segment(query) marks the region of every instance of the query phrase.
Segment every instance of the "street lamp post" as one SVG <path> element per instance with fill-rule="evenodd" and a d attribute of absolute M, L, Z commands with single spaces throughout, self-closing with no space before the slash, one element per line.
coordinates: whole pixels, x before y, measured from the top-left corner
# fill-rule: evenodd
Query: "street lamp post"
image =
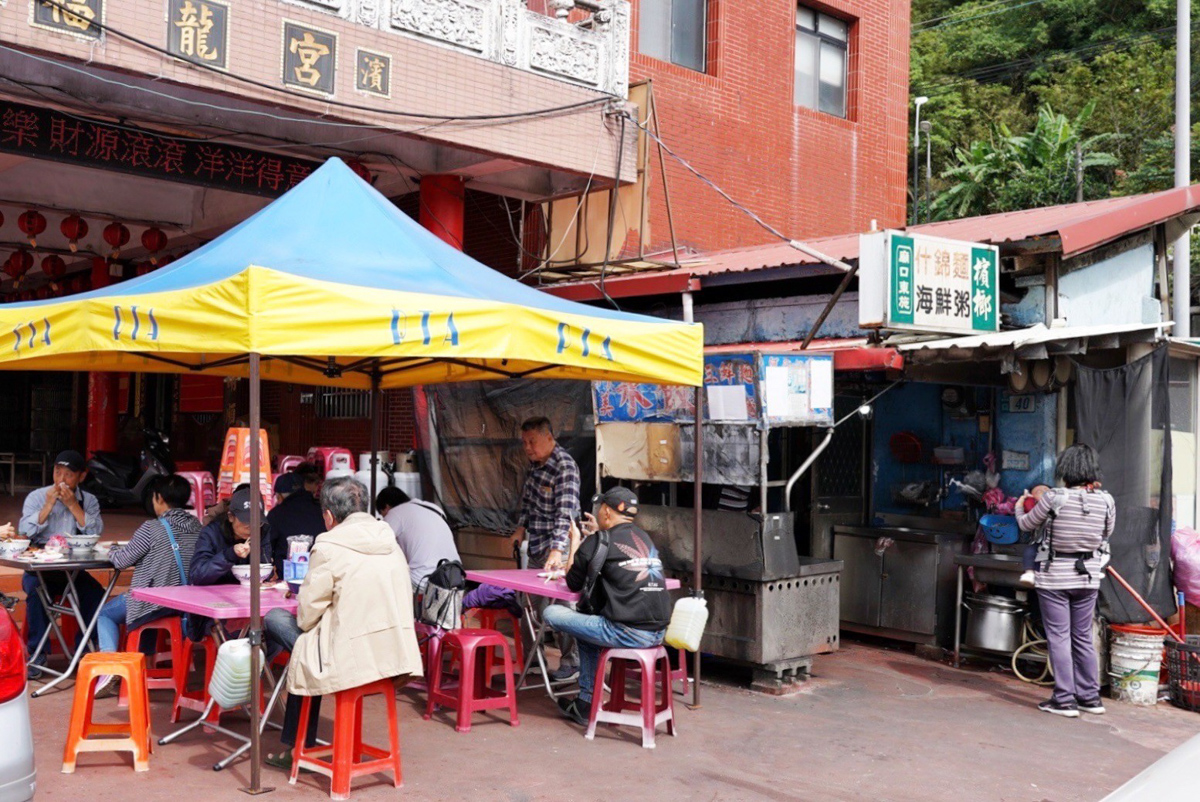
<path fill-rule="evenodd" d="M 919 201 L 920 121 L 921 107 L 930 99 L 925 96 L 920 96 L 914 99 L 915 113 L 913 148 L 913 164 L 912 168 L 913 174 L 912 178 L 913 188 L 912 194 L 913 200 L 913 206 L 911 218 L 911 224 L 915 225 L 918 221 Z"/>
<path fill-rule="evenodd" d="M 932 177 L 931 164 L 932 122 L 927 119 L 920 122 L 919 127 L 920 132 L 925 134 L 926 138 L 926 159 L 925 182 L 925 221 L 929 222 L 931 218 L 931 182 Z"/>

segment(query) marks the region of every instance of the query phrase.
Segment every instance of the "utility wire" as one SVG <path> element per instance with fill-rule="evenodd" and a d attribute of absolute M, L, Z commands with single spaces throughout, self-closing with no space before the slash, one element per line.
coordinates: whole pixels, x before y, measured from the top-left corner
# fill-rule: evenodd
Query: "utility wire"
<path fill-rule="evenodd" d="M 1024 0 L 1026 1 L 987 12 L 965 17 L 954 17 L 932 25 L 921 23 L 914 25 L 912 30 L 914 34 L 927 32 L 949 26 L 985 18 L 1017 9 L 1045 2 L 1045 0 Z"/>

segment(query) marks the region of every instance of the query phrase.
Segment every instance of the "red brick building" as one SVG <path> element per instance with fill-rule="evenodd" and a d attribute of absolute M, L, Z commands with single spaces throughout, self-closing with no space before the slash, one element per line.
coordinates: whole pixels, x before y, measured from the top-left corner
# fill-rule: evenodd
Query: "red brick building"
<path fill-rule="evenodd" d="M 873 219 L 882 227 L 904 222 L 909 45 L 909 0 L 832 0 L 828 2 L 729 2 L 725 0 L 634 0 L 630 81 L 651 80 L 663 138 L 682 158 L 789 237 L 804 238 L 867 229 Z M 668 157 L 667 172 L 678 244 L 701 252 L 768 242 L 772 237 Z M 814 107 L 796 62 L 810 56 L 813 39 L 819 40 L 818 70 L 843 76 L 842 98 L 829 98 L 824 110 Z M 676 32 L 674 62 L 655 40 L 657 19 L 669 5 L 678 13 L 698 11 L 708 16 L 703 30 Z M 670 245 L 662 181 L 653 173 L 650 192 L 648 252 L 660 253 Z M 824 81 L 827 96 L 838 94 L 834 81 Z M 698 41 L 702 47 L 702 59 L 694 58 Z"/>

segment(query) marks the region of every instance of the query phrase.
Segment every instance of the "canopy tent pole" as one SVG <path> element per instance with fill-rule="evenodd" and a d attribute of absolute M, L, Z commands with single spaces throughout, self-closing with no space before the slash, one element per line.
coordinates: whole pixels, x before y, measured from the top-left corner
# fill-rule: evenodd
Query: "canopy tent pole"
<path fill-rule="evenodd" d="M 261 751 L 260 722 L 261 684 L 259 679 L 262 668 L 261 660 L 262 628 L 260 604 L 261 580 L 259 569 L 261 557 L 262 500 L 260 482 L 260 458 L 261 405 L 260 356 L 257 352 L 249 354 L 249 418 L 250 496 L 251 504 L 250 527 L 250 620 L 249 639 L 251 648 L 250 761 L 250 786 L 241 790 L 254 795 L 274 790 L 261 788 Z"/>
<path fill-rule="evenodd" d="M 371 411 L 370 440 L 370 465 L 371 471 L 369 508 L 372 515 L 377 514 L 376 499 L 379 491 L 377 487 L 378 455 L 380 440 L 379 424 L 381 416 L 380 412 L 381 400 L 380 386 L 381 378 L 377 364 L 371 375 L 370 405 Z"/>
<path fill-rule="evenodd" d="M 704 386 L 702 384 L 695 388 L 694 466 L 694 536 L 693 549 L 694 559 L 693 582 L 693 595 L 702 596 L 702 522 L 703 448 Z M 693 685 L 692 708 L 699 708 L 700 702 L 701 653 L 698 649 L 693 655 L 693 664 L 692 671 Z"/>

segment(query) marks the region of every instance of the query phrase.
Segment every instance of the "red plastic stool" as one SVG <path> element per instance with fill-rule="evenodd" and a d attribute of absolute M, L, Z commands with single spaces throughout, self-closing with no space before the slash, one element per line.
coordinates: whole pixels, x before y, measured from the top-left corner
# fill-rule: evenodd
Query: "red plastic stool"
<path fill-rule="evenodd" d="M 511 726 L 519 726 L 512 658 L 507 639 L 495 630 L 462 629 L 446 633 L 442 639 L 441 652 L 460 655 L 461 671 L 457 689 L 443 688 L 442 654 L 432 661 L 432 678 L 429 683 L 427 707 L 424 718 L 429 721 L 438 705 L 457 709 L 457 732 L 470 731 L 472 713 L 505 707 L 509 709 Z M 488 654 L 493 649 L 502 650 L 505 679 L 505 691 L 499 691 L 490 687 L 490 666 Z"/>
<path fill-rule="evenodd" d="M 642 744 L 644 748 L 655 748 L 655 731 L 658 725 L 666 722 L 668 734 L 674 737 L 676 733 L 673 712 L 672 671 L 666 650 L 662 646 L 651 649 L 606 649 L 601 653 L 596 675 L 589 723 L 585 736 L 589 740 L 593 740 L 598 722 L 642 727 Z M 630 666 L 639 668 L 641 692 L 640 705 L 626 700 L 627 670 Z M 609 700 L 602 705 L 605 666 L 612 662 L 612 672 L 608 682 L 611 690 Z M 661 684 L 662 701 L 656 703 L 655 683 Z M 626 714 L 625 710 L 637 710 Z"/>
<path fill-rule="evenodd" d="M 182 631 L 182 619 L 178 615 L 154 620 L 127 633 L 124 643 L 124 651 L 128 653 L 139 652 L 142 634 L 151 631 L 158 632 L 152 666 L 149 658 L 146 664 L 146 686 L 148 691 L 157 690 L 172 690 L 175 694 L 176 706 L 181 695 L 185 691 L 191 651 Z M 171 666 L 164 668 L 157 665 L 159 655 L 156 651 L 161 648 L 160 640 L 163 633 L 169 638 Z M 127 683 L 122 683 L 119 696 L 119 707 L 127 707 L 129 698 L 128 694 Z"/>
<path fill-rule="evenodd" d="M 680 695 L 686 698 L 690 681 L 687 668 L 686 651 L 676 649 L 675 654 L 675 664 L 670 673 L 672 688 L 676 681 L 681 683 Z M 628 666 L 628 679 L 636 679 L 640 677 L 640 666 Z"/>
<path fill-rule="evenodd" d="M 297 745 L 293 748 L 293 761 L 289 782 L 295 785 L 301 767 L 331 776 L 330 798 L 337 800 L 349 799 L 351 781 L 354 777 L 390 770 L 394 773 L 394 787 L 402 787 L 401 756 L 395 698 L 395 685 L 392 679 L 384 679 L 359 687 L 335 693 L 334 736 L 331 746 L 306 746 L 306 734 L 308 730 L 311 697 L 303 697 L 299 720 Z M 383 695 L 387 709 L 390 750 L 363 743 L 362 739 L 363 699 L 371 695 Z"/>
<path fill-rule="evenodd" d="M 184 682 L 175 699 L 172 712 L 171 721 L 175 722 L 179 720 L 180 713 L 185 709 L 200 712 L 204 711 L 210 699 L 208 688 L 215 665 L 218 645 L 211 636 L 203 638 L 199 643 L 190 639 L 185 640 L 184 675 Z M 194 655 L 196 647 L 202 649 L 204 662 L 203 669 L 203 685 L 197 690 L 188 690 L 186 686 L 186 677 L 194 662 Z M 219 721 L 221 708 L 214 706 L 208 718 L 212 723 Z"/>
<path fill-rule="evenodd" d="M 474 614 L 478 621 L 481 629 L 498 630 L 497 623 L 501 620 L 509 621 L 512 627 L 514 651 L 517 670 L 523 669 L 525 662 L 525 652 L 521 632 L 521 619 L 513 615 L 509 610 L 497 608 L 475 608 L 470 611 Z M 492 667 L 491 652 L 489 651 L 488 661 L 491 675 L 502 672 L 503 668 L 499 663 Z"/>

